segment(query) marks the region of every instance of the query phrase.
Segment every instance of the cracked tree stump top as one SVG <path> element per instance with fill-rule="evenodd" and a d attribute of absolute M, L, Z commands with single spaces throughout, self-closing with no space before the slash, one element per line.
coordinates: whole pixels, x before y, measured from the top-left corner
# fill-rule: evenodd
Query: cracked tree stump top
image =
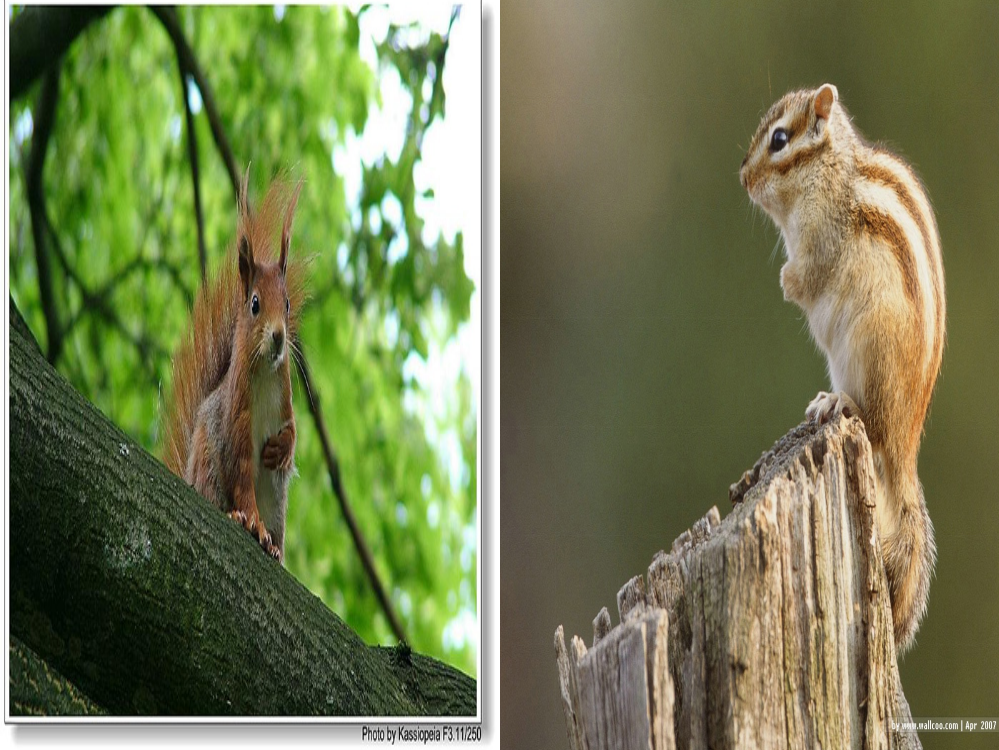
<path fill-rule="evenodd" d="M 790 430 L 729 491 L 735 507 L 723 522 L 714 507 L 665 552 L 656 554 L 645 578 L 636 575 L 618 594 L 619 625 L 613 628 L 605 607 L 594 621 L 594 642 L 589 650 L 577 635 L 566 645 L 561 625 L 554 634 L 563 708 L 571 750 L 755 747 L 919 748 L 919 736 L 891 731 L 891 722 L 911 718 L 899 681 L 887 585 L 873 516 L 875 472 L 870 444 L 859 420 L 841 418 L 821 427 L 807 423 Z"/>

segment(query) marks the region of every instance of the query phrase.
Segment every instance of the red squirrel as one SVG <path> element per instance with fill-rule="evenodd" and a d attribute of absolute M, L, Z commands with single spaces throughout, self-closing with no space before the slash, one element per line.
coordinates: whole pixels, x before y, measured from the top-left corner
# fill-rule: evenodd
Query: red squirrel
<path fill-rule="evenodd" d="M 166 409 L 164 460 L 170 469 L 252 534 L 268 554 L 282 561 L 288 484 L 293 471 L 296 435 L 290 374 L 290 357 L 304 295 L 304 262 L 290 257 L 291 225 L 302 182 L 291 189 L 280 179 L 271 186 L 257 211 L 251 211 L 247 198 L 248 169 L 241 183 L 234 262 L 226 261 L 213 280 L 202 285 L 192 309 L 190 325 L 173 361 L 173 396 Z"/>

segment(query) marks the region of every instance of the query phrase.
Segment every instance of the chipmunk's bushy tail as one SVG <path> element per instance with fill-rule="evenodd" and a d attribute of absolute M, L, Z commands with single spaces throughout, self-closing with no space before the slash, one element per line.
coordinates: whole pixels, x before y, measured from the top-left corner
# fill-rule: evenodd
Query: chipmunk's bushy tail
<path fill-rule="evenodd" d="M 890 591 L 896 649 L 902 654 L 914 643 L 915 634 L 927 609 L 929 586 L 936 559 L 936 549 L 933 527 L 927 511 L 920 482 L 913 471 L 905 480 L 888 491 L 909 496 L 895 500 L 900 511 L 895 529 L 882 538 L 883 561 Z"/>

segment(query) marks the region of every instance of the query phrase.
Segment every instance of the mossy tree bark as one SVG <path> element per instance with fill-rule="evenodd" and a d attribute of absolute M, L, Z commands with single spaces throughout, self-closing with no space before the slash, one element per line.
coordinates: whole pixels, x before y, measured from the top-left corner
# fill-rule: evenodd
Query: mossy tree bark
<path fill-rule="evenodd" d="M 407 647 L 370 647 L 277 563 L 266 556 L 248 534 L 207 503 L 87 402 L 46 362 L 12 300 L 9 304 L 10 410 L 10 633 L 54 674 L 78 688 L 71 702 L 31 698 L 31 711 L 60 713 L 91 704 L 112 714 L 230 715 L 475 715 L 476 681 L 433 659 L 410 652 Z M 15 695 L 25 695 L 26 686 L 16 683 L 41 669 L 37 661 L 25 657 L 26 669 L 11 671 L 12 714 Z"/>
<path fill-rule="evenodd" d="M 91 701 L 75 686 L 15 637 L 10 638 L 8 661 L 10 671 L 9 712 L 11 716 L 41 716 L 52 715 L 73 716 L 102 715 L 106 712 Z"/>

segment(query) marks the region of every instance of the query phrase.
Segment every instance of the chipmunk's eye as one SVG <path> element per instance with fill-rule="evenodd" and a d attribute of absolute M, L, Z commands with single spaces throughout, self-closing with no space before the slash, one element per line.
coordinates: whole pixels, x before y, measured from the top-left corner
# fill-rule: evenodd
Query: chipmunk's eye
<path fill-rule="evenodd" d="M 770 146 L 770 151 L 775 153 L 780 151 L 788 144 L 788 136 L 786 131 L 782 128 L 777 128 L 772 135 Z"/>
<path fill-rule="evenodd" d="M 251 312 L 254 316 L 258 315 L 260 307 L 259 297 L 255 292 L 252 297 L 251 304 Z"/>

